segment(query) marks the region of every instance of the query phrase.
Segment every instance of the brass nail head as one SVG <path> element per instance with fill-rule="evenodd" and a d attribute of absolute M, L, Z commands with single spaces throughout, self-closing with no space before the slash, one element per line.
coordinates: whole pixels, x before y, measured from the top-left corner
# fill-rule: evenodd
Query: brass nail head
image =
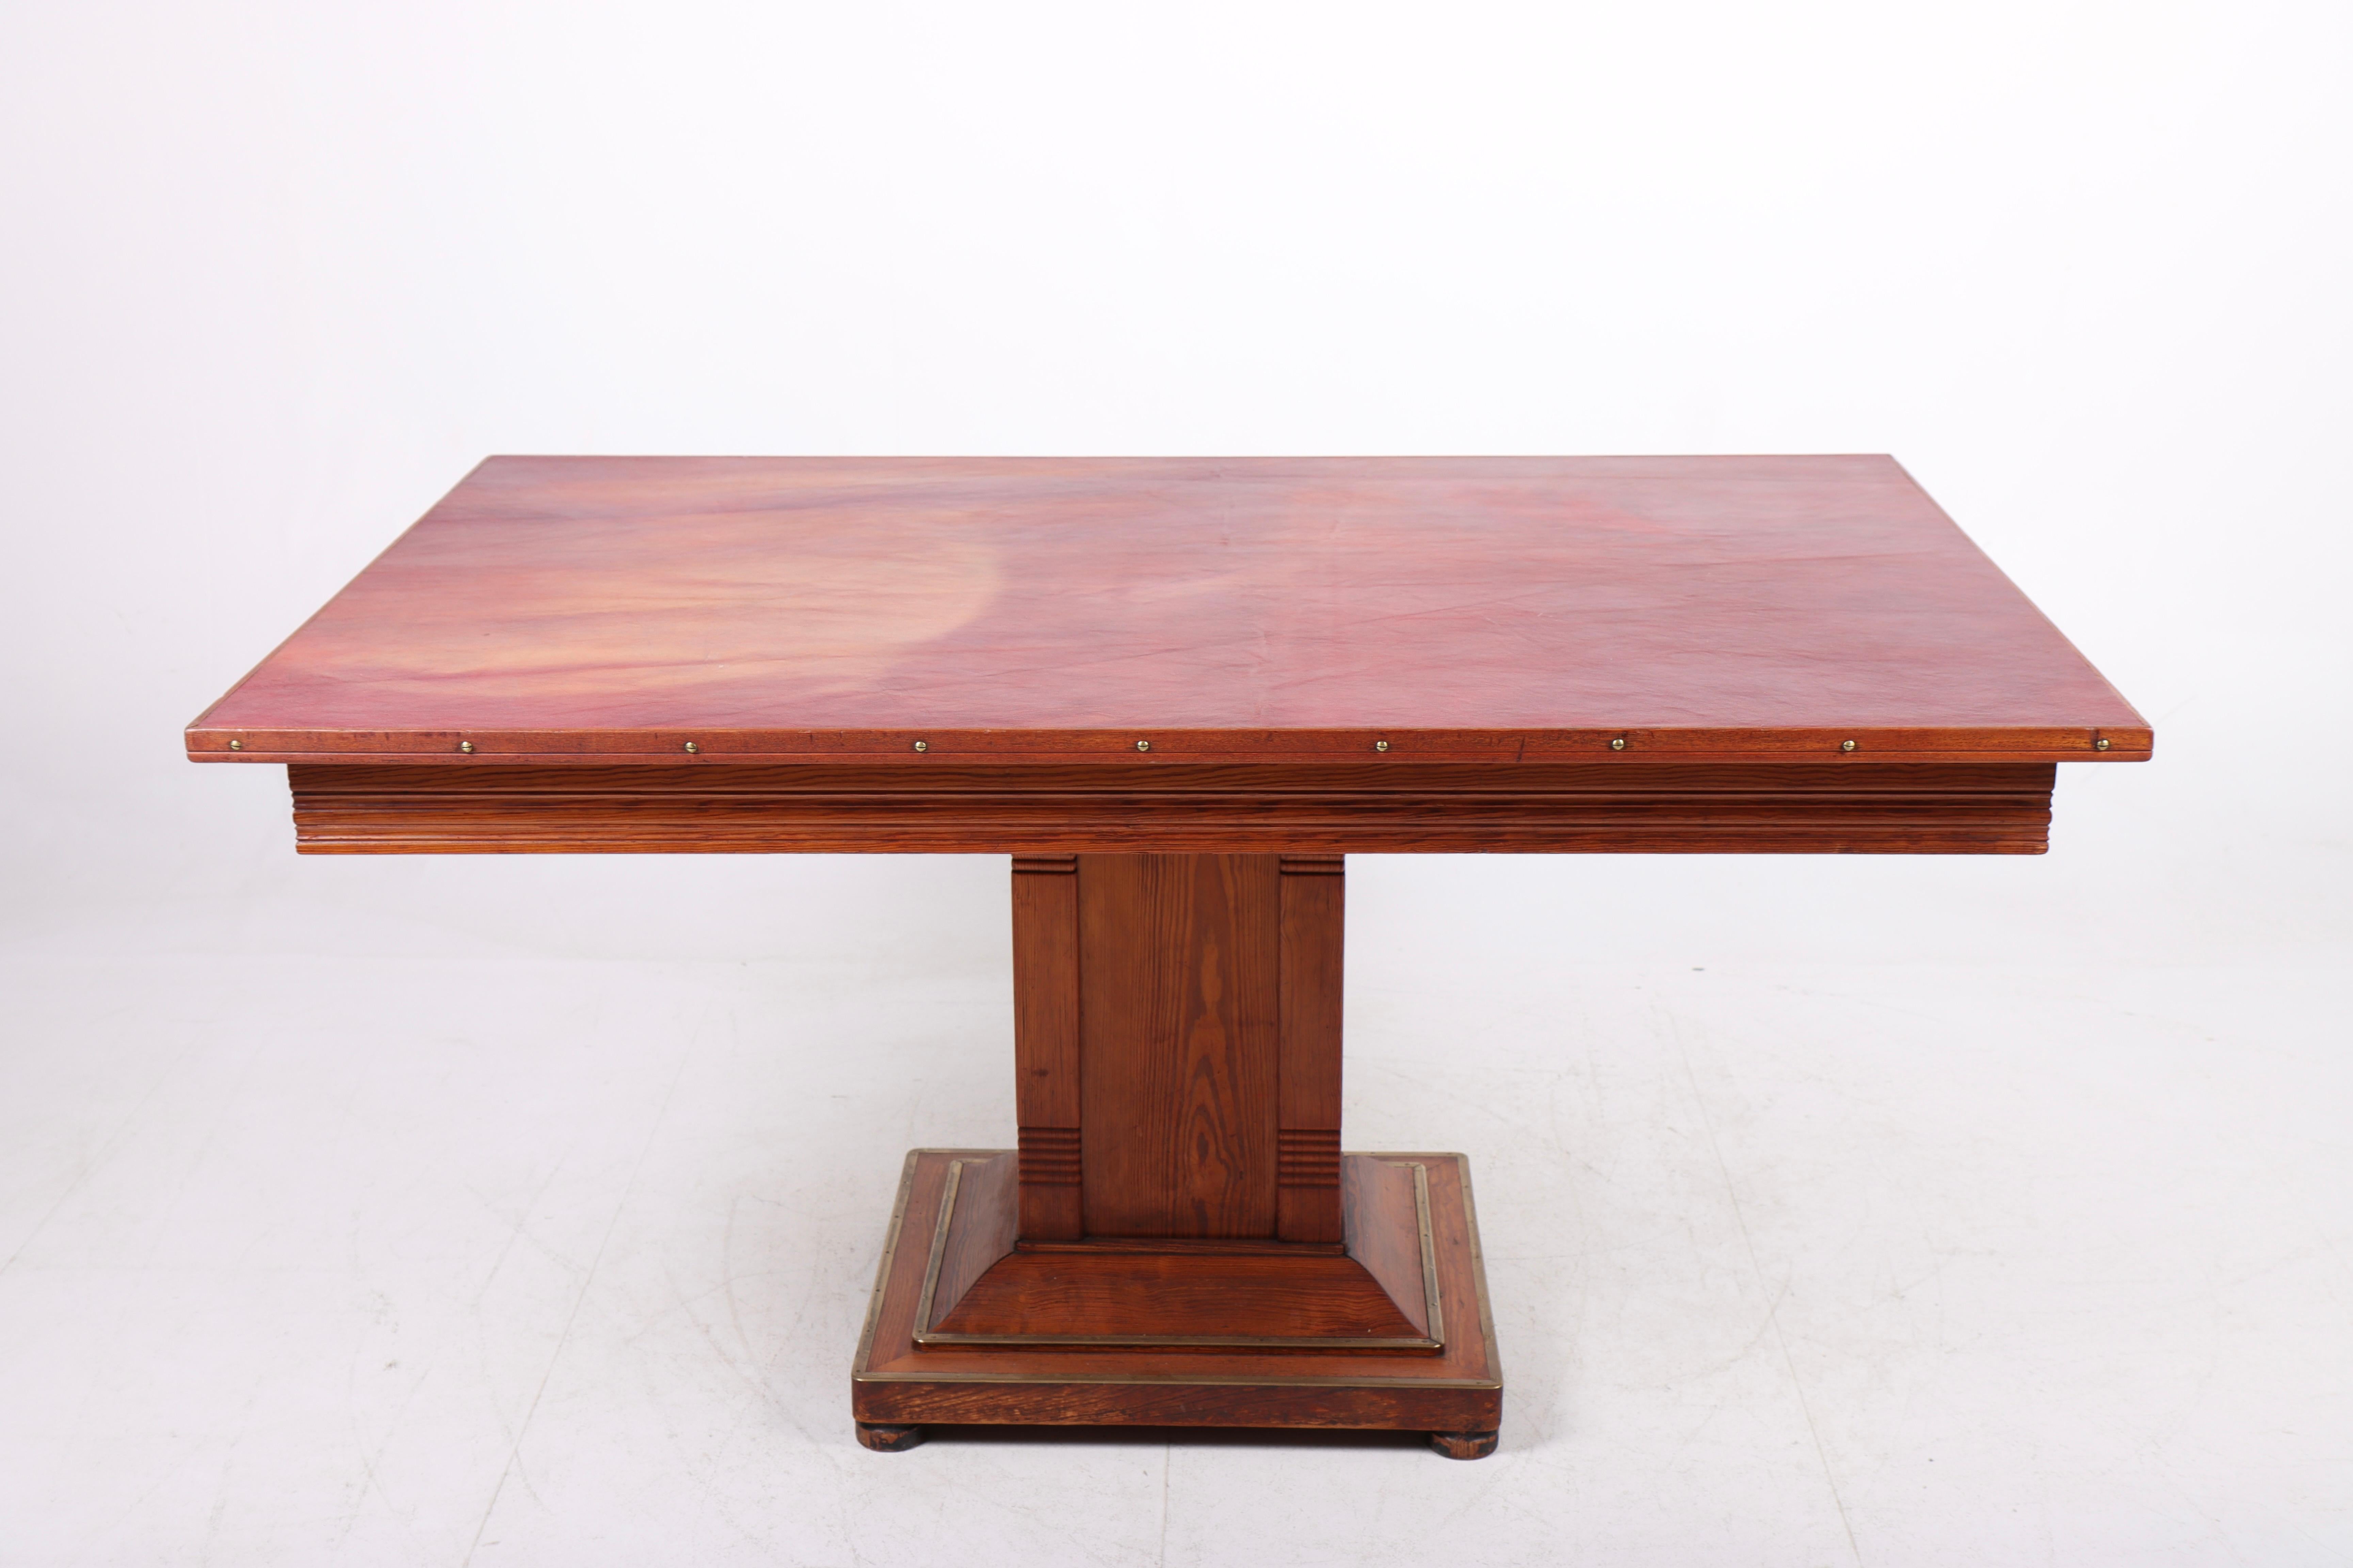
<path fill-rule="evenodd" d="M 687 753 L 699 753 L 699 747 L 696 742 L 691 741 L 684 742 L 683 749 Z"/>
<path fill-rule="evenodd" d="M 917 752 L 925 752 L 928 749 L 927 741 L 918 740 L 913 742 L 913 750 Z"/>
<path fill-rule="evenodd" d="M 461 741 L 457 747 L 459 752 L 465 753 L 472 753 L 475 749 L 473 742 L 470 741 Z"/>
<path fill-rule="evenodd" d="M 1135 742 L 1135 750 L 1141 752 L 1149 752 L 1151 748 L 1151 742 L 1140 740 Z"/>
<path fill-rule="evenodd" d="M 1614 751 L 1622 751 L 1626 749 L 1627 742 L 1623 736 L 1610 740 L 1609 746 Z"/>
<path fill-rule="evenodd" d="M 1842 752 L 1853 752 L 1857 748 L 1857 742 L 1850 739 L 1841 741 L 1840 748 Z"/>
<path fill-rule="evenodd" d="M 2104 752 L 2110 749 L 2110 741 L 2105 737 L 2098 737 L 2094 740 L 2093 744 L 2094 750 Z"/>
<path fill-rule="evenodd" d="M 235 751 L 242 751 L 242 741 L 234 739 L 228 742 L 228 749 Z"/>
<path fill-rule="evenodd" d="M 1374 750 L 1384 752 L 1389 749 L 1389 742 L 1384 739 L 1374 742 Z"/>

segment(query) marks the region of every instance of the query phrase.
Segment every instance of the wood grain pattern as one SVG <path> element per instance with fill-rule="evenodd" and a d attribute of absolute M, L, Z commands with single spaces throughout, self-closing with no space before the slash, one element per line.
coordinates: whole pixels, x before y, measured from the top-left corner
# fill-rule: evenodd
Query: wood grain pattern
<path fill-rule="evenodd" d="M 1415 1342 L 1425 1337 L 1423 1325 L 1408 1317 L 1365 1266 L 1346 1256 L 1023 1251 L 1010 1253 L 992 1265 L 934 1325 L 939 1336 L 1152 1344 L 1315 1340 Z"/>
<path fill-rule="evenodd" d="M 1019 1234 L 1034 1239 L 1075 1239 L 1083 1234 L 1082 1186 L 1080 984 L 1077 868 L 1075 856 L 1017 856 L 1013 861 L 1012 902 L 1017 1116 L 1019 1151 Z"/>
<path fill-rule="evenodd" d="M 439 767 L 301 764 L 290 767 L 298 847 L 311 854 L 659 852 L 1324 853 L 1366 852 L 2043 853 L 2054 771 L 2051 763 L 1933 764 L 1878 761 L 1767 764 L 1686 764 L 1624 760 L 1496 765 L 1376 763 L 1277 765 L 1157 763 L 1137 770 L 943 765 L 930 769 L 757 766 L 712 763 L 688 768 L 519 765 L 470 758 Z"/>
<path fill-rule="evenodd" d="M 1345 1228 L 1350 1254 L 1398 1304 L 1420 1333 L 1442 1338 L 1443 1323 L 1432 1321 L 1425 1294 L 1416 1173 L 1412 1165 L 1358 1154 L 1340 1162 Z"/>
<path fill-rule="evenodd" d="M 1623 740 L 1632 751 L 1690 761 L 1822 759 L 1851 740 L 1869 756 L 2006 761 L 2125 760 L 2148 753 L 2148 727 L 1891 459 L 1883 458 L 490 458 L 193 725 L 186 744 L 199 761 L 446 760 L 465 742 L 479 757 L 656 763 L 856 758 L 914 769 L 935 758 L 1147 765 L 1149 758 L 1352 759 L 1373 752 L 1467 761 L 1579 760 Z"/>
<path fill-rule="evenodd" d="M 1110 1237 L 1264 1239 L 1335 1245 L 1344 1238 L 1338 1185 L 1344 863 L 1341 856 L 1029 856 L 1013 858 L 1017 1097 L 1020 1145 L 1021 1238 L 1031 1244 Z"/>
<path fill-rule="evenodd" d="M 1039 1343 L 1438 1350 L 1443 1329 L 1425 1255 L 1427 1221 L 1419 1196 L 1422 1170 L 1352 1155 L 1345 1160 L 1349 1197 L 1345 1247 L 1256 1239 L 1097 1238 L 1077 1243 L 1015 1241 L 1018 1205 L 1010 1154 L 952 1162 L 917 1316 L 916 1344 Z"/>
<path fill-rule="evenodd" d="M 1271 1237 L 1275 1227 L 1278 867 L 1271 856 L 1084 855 L 1078 857 L 1082 1064 L 1082 1205 L 1086 1233 L 1105 1237 Z"/>
<path fill-rule="evenodd" d="M 1097 1372 L 1092 1364 L 1124 1355 L 1181 1355 L 1186 1352 L 1119 1352 L 1083 1348 L 1013 1352 L 987 1346 L 975 1354 L 1034 1357 L 1028 1364 L 1059 1368 L 1038 1382 L 1018 1382 L 1008 1377 L 871 1379 L 853 1384 L 853 1409 L 894 1413 L 907 1426 L 987 1425 L 1304 1428 L 1435 1431 L 1500 1418 L 1500 1391 L 1452 1386 L 1442 1380 L 1330 1377 L 1322 1384 L 1218 1381 L 1205 1375 L 1124 1380 Z M 1292 1353 L 1300 1360 L 1333 1352 L 1307 1351 Z"/>
<path fill-rule="evenodd" d="M 1502 1387 L 1465 1162 L 1455 1154 L 1388 1154 L 1380 1159 L 1422 1162 L 1430 1173 L 1435 1263 L 1451 1319 L 1440 1352 L 1158 1348 L 916 1346 L 912 1334 L 928 1247 L 909 1238 L 931 1236 L 948 1161 L 993 1155 L 994 1150 L 923 1151 L 911 1153 L 852 1373 L 853 1415 L 863 1424 L 912 1426 L 967 1423 L 1356 1427 L 1451 1432 L 1493 1431 L 1500 1423 Z"/>
<path fill-rule="evenodd" d="M 935 1319 L 939 1303 L 954 1303 L 966 1295 L 976 1282 L 1012 1250 L 1018 1229 L 1018 1153 L 1009 1152 L 957 1163 L 951 1173 L 954 1193 L 953 1214 L 958 1223 L 951 1226 L 941 1248 L 938 1271 L 932 1283 Z"/>
<path fill-rule="evenodd" d="M 1331 1241 L 1344 1238 L 1340 1185 L 1342 1037 L 1345 931 L 1345 859 L 1338 856 L 1280 858 L 1280 1005 L 1277 1129 L 1277 1237 L 1291 1241 Z"/>

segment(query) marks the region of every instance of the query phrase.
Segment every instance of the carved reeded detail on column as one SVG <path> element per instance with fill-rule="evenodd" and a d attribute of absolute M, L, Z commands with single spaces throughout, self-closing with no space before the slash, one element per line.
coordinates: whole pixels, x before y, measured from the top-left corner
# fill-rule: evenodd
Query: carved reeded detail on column
<path fill-rule="evenodd" d="M 1077 1187 L 1082 1181 L 1081 1131 L 1077 1128 L 1044 1128 L 1025 1126 L 1018 1128 L 1019 1177 L 1024 1187 L 1036 1185 Z"/>
<path fill-rule="evenodd" d="M 1328 1187 L 1336 1191 L 1339 1180 L 1341 1135 L 1338 1130 L 1281 1129 L 1278 1133 L 1278 1183 L 1282 1187 L 1304 1188 Z"/>
<path fill-rule="evenodd" d="M 1283 855 L 1281 858 L 1281 872 L 1286 876 L 1307 875 L 1342 876 L 1345 872 L 1345 857 L 1337 855 L 1319 856 Z"/>

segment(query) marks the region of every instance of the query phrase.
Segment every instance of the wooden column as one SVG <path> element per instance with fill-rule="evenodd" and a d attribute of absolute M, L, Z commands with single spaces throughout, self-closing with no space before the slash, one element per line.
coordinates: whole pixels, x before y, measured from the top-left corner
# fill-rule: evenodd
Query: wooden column
<path fill-rule="evenodd" d="M 1077 857 L 1064 855 L 1014 857 L 1012 889 L 1019 1234 L 1034 1240 L 1077 1240 L 1082 1234 L 1081 1200 L 1080 994 Z"/>
<path fill-rule="evenodd" d="M 1280 994 L 1277 1235 L 1282 1240 L 1337 1243 L 1343 1239 L 1340 1163 L 1343 957 L 1345 883 L 1342 856 L 1281 857 Z"/>
<path fill-rule="evenodd" d="M 1016 858 L 1013 903 L 1021 1238 L 1028 1242 L 1104 1238 L 1341 1243 L 1339 1168 L 1343 862 L 1339 856 L 1217 855 L 1077 855 Z"/>

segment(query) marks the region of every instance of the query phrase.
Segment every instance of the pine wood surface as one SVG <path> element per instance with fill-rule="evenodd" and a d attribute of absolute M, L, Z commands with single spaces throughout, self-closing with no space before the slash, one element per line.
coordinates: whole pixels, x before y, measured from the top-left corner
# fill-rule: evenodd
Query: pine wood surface
<path fill-rule="evenodd" d="M 937 1335 L 1060 1340 L 1189 1341 L 1202 1339 L 1419 1339 L 1424 1332 L 1356 1258 L 1318 1254 L 1286 1258 L 1264 1255 L 1131 1252 L 1082 1253 L 1013 1251 L 999 1259 L 934 1323 Z"/>
<path fill-rule="evenodd" d="M 488 459 L 189 729 L 190 756 L 222 761 L 493 759 L 690 764 L 701 760 L 1094 763 L 1134 770 L 1162 760 L 1404 757 L 1496 763 L 1590 758 L 1612 746 L 1686 761 L 1808 760 L 1841 754 L 1992 761 L 2125 760 L 2148 753 L 2147 723 L 1887 457 L 1280 458 L 728 458 L 515 457 Z"/>
<path fill-rule="evenodd" d="M 1084 1234 L 1082 1197 L 1080 983 L 1077 858 L 1073 855 L 1017 857 L 1013 861 L 1012 922 L 1016 1089 L 1019 1172 L 1018 1234 L 1031 1240 L 1075 1240 Z"/>
<path fill-rule="evenodd" d="M 986 1160 L 959 1162 L 950 1173 L 948 1206 L 958 1223 L 940 1238 L 938 1265 L 934 1271 L 927 1262 L 927 1291 L 935 1306 L 930 1320 L 935 1322 L 941 1310 L 964 1300 L 976 1282 L 1014 1248 L 1018 1231 L 1018 1152 L 1007 1152 Z"/>
<path fill-rule="evenodd" d="M 1394 1153 L 1366 1158 L 1422 1163 L 1428 1172 L 1433 1251 L 1448 1331 L 1442 1351 L 1278 1351 L 1219 1347 L 918 1346 L 913 1338 L 927 1250 L 950 1162 L 992 1158 L 999 1150 L 919 1150 L 909 1154 L 852 1374 L 853 1415 L 865 1425 L 1054 1424 L 1356 1427 L 1456 1432 L 1494 1430 L 1500 1417 L 1502 1373 L 1494 1350 L 1466 1162 L 1456 1154 Z"/>
<path fill-rule="evenodd" d="M 1085 1234 L 1103 1237 L 1272 1237 L 1276 1220 L 1279 862 L 1274 856 L 1079 856 L 1082 1205 Z"/>
<path fill-rule="evenodd" d="M 1343 1235 L 1339 1184 L 1345 924 L 1345 858 L 1290 855 L 1279 858 L 1277 1161 L 1275 1235 L 1293 1242 L 1337 1241 Z"/>
<path fill-rule="evenodd" d="M 1426 1273 L 1430 1261 L 1424 1255 L 1423 1185 L 1428 1180 L 1427 1166 L 1419 1173 L 1398 1160 L 1379 1160 L 1360 1156 L 1342 1156 L 1339 1166 L 1345 1235 L 1351 1258 L 1362 1265 L 1418 1332 L 1441 1340 L 1447 1331 L 1442 1312 L 1433 1313 Z"/>
<path fill-rule="evenodd" d="M 1315 764 L 1159 764 L 1135 769 L 955 764 L 924 767 L 705 765 L 685 768 L 523 765 L 467 758 L 447 766 L 297 764 L 289 768 L 299 849 L 312 854 L 452 853 L 972 852 L 998 854 L 1344 852 L 2042 853 L 2047 845 L 2052 763 L 1925 763 L 1850 759 L 1799 763 L 1675 763 L 1602 754 L 1604 760 L 1496 766 L 1388 762 Z"/>
<path fill-rule="evenodd" d="M 1257 1344 L 1264 1348 L 1437 1349 L 1444 1321 L 1430 1310 L 1434 1288 L 1419 1168 L 1357 1154 L 1340 1161 L 1348 1194 L 1345 1246 L 1187 1237 L 1103 1237 L 1074 1243 L 1016 1243 L 1010 1154 L 952 1163 L 916 1320 L 917 1344 L 993 1343 Z"/>
<path fill-rule="evenodd" d="M 1092 854 L 1016 857 L 1013 866 L 1017 1089 L 1023 1239 L 1033 1242 L 1127 1237 L 1336 1243 L 1343 1237 L 1338 1156 L 1345 861 L 1338 856 Z"/>

